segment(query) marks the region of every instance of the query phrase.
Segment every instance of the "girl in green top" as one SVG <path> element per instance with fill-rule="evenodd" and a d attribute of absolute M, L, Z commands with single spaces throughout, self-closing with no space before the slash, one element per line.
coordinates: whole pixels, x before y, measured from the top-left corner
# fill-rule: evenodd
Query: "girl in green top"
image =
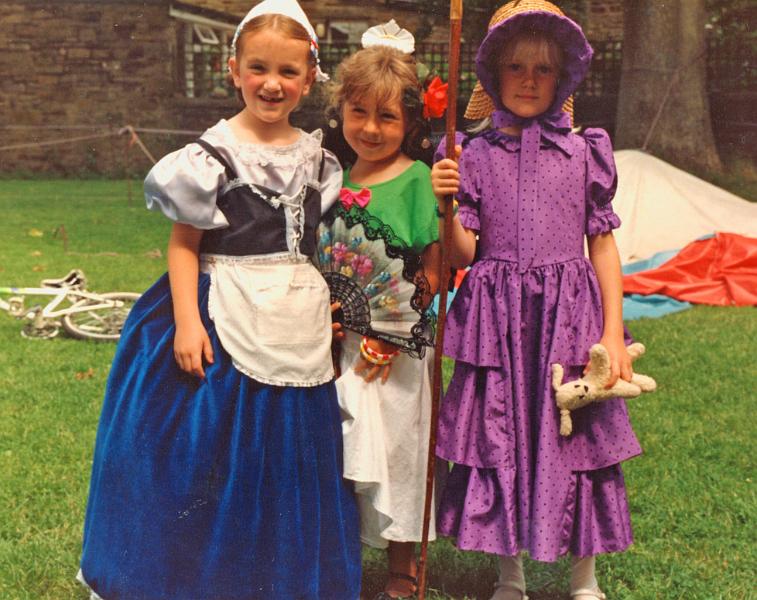
<path fill-rule="evenodd" d="M 347 331 L 341 353 L 341 376 L 336 383 L 343 415 L 345 477 L 354 481 L 361 515 L 361 540 L 370 546 L 387 549 L 389 572 L 385 587 L 376 599 L 411 597 L 416 589 L 415 543 L 421 540 L 431 398 L 431 368 L 434 353 L 429 349 L 422 360 L 398 353 L 390 343 L 370 338 L 363 346 L 359 335 Z M 396 236 L 421 256 L 425 274 L 433 294 L 438 289 L 439 225 L 428 166 L 407 156 L 416 145 L 423 108 L 423 91 L 416 74 L 416 64 L 413 57 L 395 48 L 380 45 L 364 48 L 346 59 L 338 68 L 334 104 L 341 120 L 343 137 L 357 156 L 352 167 L 344 171 L 344 194 L 353 194 L 370 214 L 390 226 Z M 435 537 L 432 519 L 431 540 Z"/>

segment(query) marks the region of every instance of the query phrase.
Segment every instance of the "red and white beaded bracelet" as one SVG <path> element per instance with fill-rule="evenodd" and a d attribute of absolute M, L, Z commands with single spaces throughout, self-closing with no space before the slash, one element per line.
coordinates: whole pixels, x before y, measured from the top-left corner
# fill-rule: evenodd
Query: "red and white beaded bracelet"
<path fill-rule="evenodd" d="M 378 352 L 368 346 L 368 338 L 364 336 L 362 339 L 360 346 L 360 351 L 363 358 L 370 363 L 381 366 L 390 364 L 395 357 L 399 354 L 399 350 L 387 354 Z"/>

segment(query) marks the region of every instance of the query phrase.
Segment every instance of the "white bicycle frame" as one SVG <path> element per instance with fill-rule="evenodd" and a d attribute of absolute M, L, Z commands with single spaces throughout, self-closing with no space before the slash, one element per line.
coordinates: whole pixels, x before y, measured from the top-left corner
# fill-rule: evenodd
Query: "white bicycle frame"
<path fill-rule="evenodd" d="M 79 290 L 74 287 L 66 287 L 54 288 L 50 287 L 34 288 L 0 287 L 0 294 L 12 294 L 16 296 L 6 301 L 0 297 L 0 309 L 8 311 L 11 315 L 21 318 L 27 318 L 32 319 L 40 315 L 44 319 L 54 319 L 66 315 L 100 308 L 119 307 L 123 306 L 123 301 L 105 299 L 98 293 Z M 45 307 L 36 306 L 26 309 L 20 302 L 14 310 L 14 300 L 22 301 L 25 296 L 54 296 Z M 54 310 L 65 300 L 69 300 L 71 305 L 58 310 Z M 92 302 L 81 303 L 84 299 Z"/>
<path fill-rule="evenodd" d="M 40 287 L 0 287 L 0 310 L 5 310 L 12 316 L 30 322 L 21 333 L 25 337 L 31 337 L 48 339 L 56 336 L 61 327 L 71 336 L 79 339 L 116 340 L 120 337 L 120 331 L 130 307 L 140 294 L 121 292 L 98 293 L 86 291 L 86 278 L 80 270 L 74 268 L 63 278 L 42 280 Z M 47 305 L 38 304 L 27 308 L 24 301 L 27 296 L 44 296 L 51 297 Z M 5 301 L 1 295 L 13 295 Z M 63 302 L 69 303 L 62 307 Z"/>

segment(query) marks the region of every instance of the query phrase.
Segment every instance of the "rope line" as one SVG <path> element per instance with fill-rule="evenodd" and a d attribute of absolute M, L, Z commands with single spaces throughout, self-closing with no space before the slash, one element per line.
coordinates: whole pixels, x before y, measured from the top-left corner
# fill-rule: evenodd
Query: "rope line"
<path fill-rule="evenodd" d="M 13 130 L 99 130 L 111 127 L 108 125 L 101 125 L 97 126 L 87 125 L 59 125 L 45 126 L 23 125 L 0 125 L 0 129 Z M 177 135 L 190 135 L 194 136 L 199 135 L 203 132 L 199 131 L 176 129 L 148 128 L 133 127 L 134 131 L 141 133 L 157 133 Z"/>
<path fill-rule="evenodd" d="M 154 133 L 175 134 L 196 136 L 201 135 L 204 131 L 180 130 L 170 129 L 148 128 L 136 128 L 135 126 L 134 131 L 141 133 Z"/>
<path fill-rule="evenodd" d="M 120 134 L 126 133 L 130 134 L 129 146 L 136 144 L 154 165 L 157 161 L 154 157 L 149 151 L 143 143 L 137 134 L 135 130 L 131 125 L 128 125 L 119 131 Z"/>
<path fill-rule="evenodd" d="M 33 142 L 0 146 L 0 151 L 17 149 L 41 147 L 57 145 L 73 142 L 91 140 L 120 135 L 120 131 L 116 130 L 103 133 L 86 136 L 81 136 L 70 138 L 37 142 Z"/>
<path fill-rule="evenodd" d="M 110 137 L 125 135 L 129 136 L 128 148 L 135 144 L 154 165 L 157 161 L 139 137 L 138 132 L 200 135 L 200 132 L 180 130 L 142 128 L 136 128 L 131 125 L 127 125 L 117 129 L 111 129 L 105 132 L 84 136 L 80 136 L 57 139 L 0 146 L 0 152 L 8 150 L 15 150 L 29 148 L 37 148 Z M 32 126 L 7 125 L 0 128 L 20 130 L 33 129 L 56 129 L 58 126 L 44 126 L 40 127 Z M 90 126 L 61 126 L 62 129 L 80 129 L 91 128 Z"/>

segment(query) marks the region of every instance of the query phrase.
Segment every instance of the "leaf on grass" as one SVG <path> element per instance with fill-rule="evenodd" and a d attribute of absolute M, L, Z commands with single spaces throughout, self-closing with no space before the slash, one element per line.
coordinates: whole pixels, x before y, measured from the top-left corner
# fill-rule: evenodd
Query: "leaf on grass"
<path fill-rule="evenodd" d="M 31 252 L 31 256 L 36 257 L 42 256 L 42 252 L 37 250 Z"/>
<path fill-rule="evenodd" d="M 40 230 L 35 228 L 33 228 L 28 231 L 28 235 L 32 237 L 43 237 L 44 233 Z"/>
<path fill-rule="evenodd" d="M 41 272 L 45 270 L 46 266 L 44 265 L 34 265 L 31 269 L 35 272 Z"/>
<path fill-rule="evenodd" d="M 145 252 L 145 256 L 149 258 L 153 258 L 155 259 L 162 258 L 163 255 L 161 250 L 158 248 Z"/>
<path fill-rule="evenodd" d="M 78 381 L 89 379 L 93 377 L 94 377 L 95 372 L 94 372 L 93 368 L 89 368 L 85 371 L 76 372 L 75 377 Z"/>

